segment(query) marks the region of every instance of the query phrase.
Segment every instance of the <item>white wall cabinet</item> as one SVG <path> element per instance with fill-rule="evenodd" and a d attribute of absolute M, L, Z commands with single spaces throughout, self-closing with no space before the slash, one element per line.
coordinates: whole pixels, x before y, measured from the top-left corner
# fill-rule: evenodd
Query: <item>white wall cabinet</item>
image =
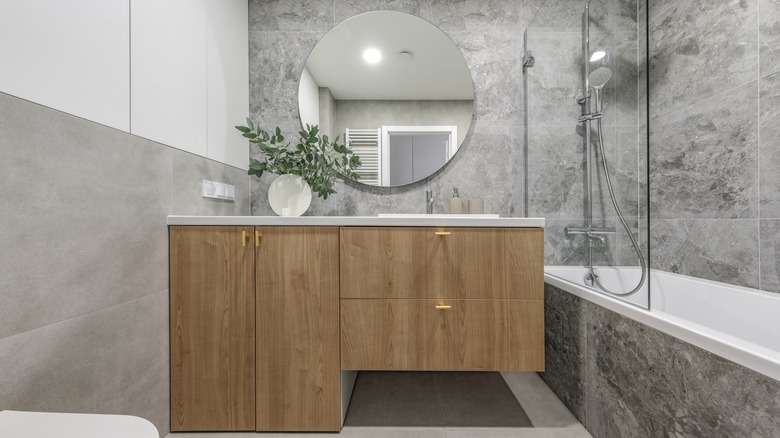
<path fill-rule="evenodd" d="M 248 4 L 245 0 L 39 0 L 2 0 L 0 4 L 0 50 L 4 67 L 0 69 L 0 92 L 7 93 L 168 145 L 244 169 L 248 168 L 248 144 L 233 127 L 244 120 L 248 110 Z"/>
<path fill-rule="evenodd" d="M 249 159 L 249 144 L 234 127 L 245 120 L 249 112 L 248 17 L 248 2 L 244 0 L 206 0 L 206 53 L 207 57 L 208 145 L 207 157 L 243 169 L 248 169 Z"/>
<path fill-rule="evenodd" d="M 0 72 L 0 91 L 121 130 L 129 131 L 130 81 L 129 0 L 2 0 L 0 4 L 0 53 L 3 57 Z"/>
<path fill-rule="evenodd" d="M 202 156 L 207 156 L 207 77 L 205 0 L 130 0 L 131 20 L 131 133 Z"/>

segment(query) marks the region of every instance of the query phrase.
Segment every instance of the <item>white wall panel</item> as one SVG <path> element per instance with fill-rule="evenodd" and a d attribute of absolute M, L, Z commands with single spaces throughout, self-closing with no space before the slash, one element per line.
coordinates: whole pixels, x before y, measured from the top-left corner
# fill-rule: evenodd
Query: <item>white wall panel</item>
<path fill-rule="evenodd" d="M 1 0 L 0 8 L 0 91 L 125 131 L 129 131 L 129 102 L 130 98 L 129 65 L 129 0 Z"/>
<path fill-rule="evenodd" d="M 244 169 L 248 169 L 249 154 L 248 143 L 234 127 L 246 118 L 249 110 L 248 43 L 248 2 L 244 0 L 206 0 L 206 29 L 207 41 L 208 125 L 208 157 L 218 161 Z"/>
<path fill-rule="evenodd" d="M 207 102 L 206 11 L 205 0 L 131 0 L 131 133 L 203 156 L 207 156 Z"/>

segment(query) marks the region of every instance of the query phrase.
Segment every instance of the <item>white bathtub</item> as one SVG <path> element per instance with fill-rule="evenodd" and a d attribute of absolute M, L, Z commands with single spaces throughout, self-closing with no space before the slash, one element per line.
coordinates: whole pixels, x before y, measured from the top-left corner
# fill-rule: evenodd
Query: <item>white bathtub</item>
<path fill-rule="evenodd" d="M 650 277 L 649 311 L 640 306 L 647 307 L 648 295 L 644 289 L 631 298 L 629 303 L 605 295 L 585 285 L 583 279 L 588 269 L 581 267 L 545 266 L 545 282 L 599 305 L 778 380 L 780 379 L 780 294 L 772 293 L 660 271 L 651 270 Z M 623 268 L 597 268 L 599 277 L 605 286 L 614 290 L 629 290 L 636 285 L 640 275 L 639 268 L 627 267 Z"/>

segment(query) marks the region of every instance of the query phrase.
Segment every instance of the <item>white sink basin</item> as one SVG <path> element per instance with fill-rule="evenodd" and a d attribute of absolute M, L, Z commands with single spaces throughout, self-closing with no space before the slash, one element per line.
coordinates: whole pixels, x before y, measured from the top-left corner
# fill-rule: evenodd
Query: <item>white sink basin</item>
<path fill-rule="evenodd" d="M 407 218 L 422 219 L 426 218 L 435 219 L 451 218 L 472 219 L 494 219 L 499 218 L 499 214 L 378 214 L 378 217 L 383 218 Z"/>

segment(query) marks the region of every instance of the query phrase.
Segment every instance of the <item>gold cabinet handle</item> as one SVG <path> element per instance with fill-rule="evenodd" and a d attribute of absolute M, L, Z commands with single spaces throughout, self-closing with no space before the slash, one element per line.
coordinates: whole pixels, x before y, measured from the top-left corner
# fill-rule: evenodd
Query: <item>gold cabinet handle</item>
<path fill-rule="evenodd" d="M 262 239 L 262 235 L 259 231 L 255 231 L 255 246 L 258 247 L 259 247 Z"/>
<path fill-rule="evenodd" d="M 440 236 L 446 236 L 451 234 L 451 232 L 445 231 L 437 231 L 436 230 L 435 235 Z"/>
<path fill-rule="evenodd" d="M 452 308 L 451 307 L 451 305 L 436 305 L 435 308 L 440 310 L 444 310 Z"/>
<path fill-rule="evenodd" d="M 245 247 L 247 246 L 248 238 L 248 234 L 246 230 L 242 231 L 242 246 Z"/>

